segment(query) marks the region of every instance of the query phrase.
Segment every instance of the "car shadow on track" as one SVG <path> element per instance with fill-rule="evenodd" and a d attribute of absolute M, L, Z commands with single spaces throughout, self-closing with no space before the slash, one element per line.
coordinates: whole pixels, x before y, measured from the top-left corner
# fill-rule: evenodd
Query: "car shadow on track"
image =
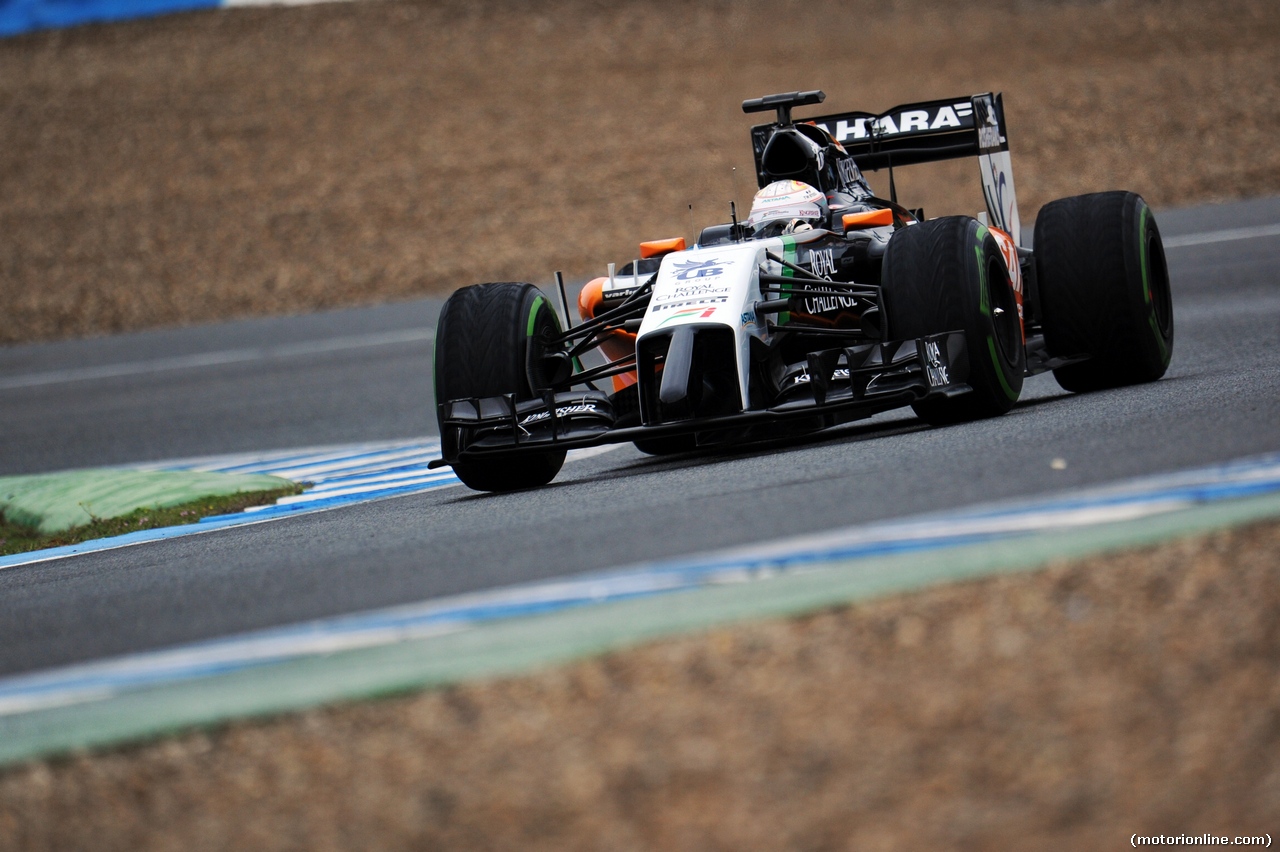
<path fill-rule="evenodd" d="M 688 466 L 689 462 L 711 463 L 724 458 L 752 458 L 798 449 L 856 441 L 861 442 L 935 430 L 948 430 L 983 423 L 981 419 L 972 423 L 935 427 L 914 416 L 909 410 L 890 420 L 879 419 L 874 422 L 854 422 L 800 435 L 778 437 L 718 447 L 709 447 L 686 453 L 640 458 L 619 466 L 613 470 L 631 469 L 647 471 L 675 466 Z M 1019 401 L 1011 411 L 1002 417 L 991 419 L 996 422 L 1017 416 L 1021 412 L 1048 404 L 1066 401 L 1079 395 L 1062 390 L 1058 394 Z"/>
<path fill-rule="evenodd" d="M 590 483 L 599 483 L 675 470 L 689 470 L 716 465 L 728 459 L 751 459 L 822 446 L 855 442 L 859 443 L 936 430 L 942 431 L 979 425 L 985 421 L 947 426 L 933 427 L 916 417 L 908 410 L 887 421 L 881 417 L 872 422 L 858 421 L 805 434 L 764 439 L 659 456 L 642 455 L 622 460 L 603 469 L 577 476 L 568 476 L 530 491 L 549 492 Z M 1009 413 L 992 421 L 998 422 L 1048 406 L 1065 403 L 1083 395 L 1062 390 L 1055 393 L 1021 400 Z M 501 494 L 474 492 L 467 490 L 447 502 L 463 502 L 494 497 Z"/>
<path fill-rule="evenodd" d="M 659 456 L 642 456 L 622 461 L 598 472 L 555 481 L 541 487 L 525 490 L 531 492 L 545 492 L 593 482 L 605 482 L 631 476 L 646 475 L 679 469 L 691 469 L 715 465 L 729 458 L 740 459 L 767 456 L 787 451 L 852 441 L 866 441 L 929 430 L 929 425 L 910 415 L 890 422 L 851 423 L 797 436 L 778 437 L 718 447 L 701 448 L 693 451 Z M 474 492 L 469 490 L 444 502 L 459 503 L 500 496 L 496 493 Z M 502 492 L 508 494 L 522 492 Z"/>

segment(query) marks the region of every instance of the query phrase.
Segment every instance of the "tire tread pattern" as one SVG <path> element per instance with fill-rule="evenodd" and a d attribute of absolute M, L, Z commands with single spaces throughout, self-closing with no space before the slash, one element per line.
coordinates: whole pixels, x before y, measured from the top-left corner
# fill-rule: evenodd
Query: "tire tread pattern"
<path fill-rule="evenodd" d="M 1076 196 L 1049 202 L 1039 213 L 1035 227 L 1035 251 L 1046 346 L 1051 354 L 1059 357 L 1090 356 L 1090 360 L 1054 370 L 1055 378 L 1065 390 L 1090 391 L 1155 380 L 1165 374 L 1174 341 L 1171 316 L 1167 335 L 1152 333 L 1153 312 L 1144 295 L 1142 264 L 1148 236 L 1141 226 L 1145 202 L 1133 192 L 1116 191 Z M 1149 258 L 1148 275 L 1152 289 L 1163 288 L 1168 299 L 1168 278 L 1158 231 L 1151 213 L 1147 210 L 1147 228 L 1153 231 L 1158 257 Z"/>
<path fill-rule="evenodd" d="M 971 392 L 955 398 L 925 400 L 912 405 L 918 416 L 932 424 L 941 425 L 1000 415 L 1010 410 L 1020 392 L 1025 368 L 1025 352 L 1019 340 L 1011 360 L 999 355 L 1001 363 L 993 364 L 987 346 L 987 337 L 994 334 L 989 318 L 980 313 L 981 288 L 979 264 L 1000 253 L 992 235 L 980 236 L 981 225 L 970 217 L 955 216 L 939 218 L 904 228 L 893 235 L 885 258 L 882 276 L 888 339 L 903 340 L 950 331 L 965 329 L 968 341 Z M 1001 281 L 987 280 L 988 289 L 1009 285 L 1003 275 Z M 1004 390 L 1007 385 L 1014 393 L 1013 399 Z"/>
<path fill-rule="evenodd" d="M 514 393 L 518 401 L 535 398 L 527 367 L 529 354 L 528 323 L 540 291 L 528 283 L 499 282 L 471 286 L 455 291 L 442 309 L 437 328 L 435 355 L 435 383 L 437 402 L 472 397 L 490 397 Z M 565 451 L 533 451 L 526 454 L 454 463 L 454 472 L 471 489 L 483 491 L 507 491 L 546 485 L 559 471 L 565 458 Z M 441 423 L 440 428 L 446 459 L 456 456 L 456 437 Z M 538 312 L 537 323 L 556 322 L 548 306 Z"/>

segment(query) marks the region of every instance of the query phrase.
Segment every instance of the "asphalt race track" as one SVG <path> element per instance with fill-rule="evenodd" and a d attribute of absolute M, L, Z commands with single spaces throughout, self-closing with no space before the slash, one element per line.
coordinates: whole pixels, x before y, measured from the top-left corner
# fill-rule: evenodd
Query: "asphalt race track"
<path fill-rule="evenodd" d="M 882 519 L 1194 466 L 1280 449 L 1280 228 L 1280 198 L 1160 213 L 1173 282 L 1177 331 L 1173 362 L 1165 379 L 1151 385 L 1081 396 L 1062 392 L 1048 375 L 1029 380 L 1021 403 L 1004 418 L 942 429 L 927 429 L 907 411 L 880 416 L 809 441 L 708 456 L 653 460 L 627 446 L 567 466 L 555 483 L 539 492 L 489 496 L 454 487 L 246 527 L 0 570 L 0 675 L 318 617 Z M 439 303 L 426 302 L 0 350 L 0 475 L 432 434 L 431 335 Z"/>

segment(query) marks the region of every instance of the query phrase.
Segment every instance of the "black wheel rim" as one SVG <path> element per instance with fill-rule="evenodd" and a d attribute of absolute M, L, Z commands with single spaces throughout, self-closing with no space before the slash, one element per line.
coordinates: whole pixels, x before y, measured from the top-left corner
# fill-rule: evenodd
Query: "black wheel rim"
<path fill-rule="evenodd" d="M 1006 363 L 1013 364 L 1017 362 L 1016 354 L 1022 343 L 1019 317 L 1016 300 L 1011 286 L 1009 286 L 1007 273 L 1000 255 L 987 259 L 987 273 L 988 293 L 992 309 L 991 322 L 997 346 Z"/>
<path fill-rule="evenodd" d="M 538 310 L 535 321 L 534 332 L 529 341 L 527 356 L 528 373 L 531 384 L 531 398 L 539 395 L 552 386 L 551 377 L 547 374 L 545 357 L 559 349 L 551 343 L 561 334 L 558 318 L 545 302 Z"/>

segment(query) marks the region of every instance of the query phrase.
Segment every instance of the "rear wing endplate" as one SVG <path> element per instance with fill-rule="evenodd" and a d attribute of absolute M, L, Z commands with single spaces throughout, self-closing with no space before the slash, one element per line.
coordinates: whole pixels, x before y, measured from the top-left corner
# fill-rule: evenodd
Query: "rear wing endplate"
<path fill-rule="evenodd" d="M 800 120 L 822 127 L 851 154 L 861 170 L 868 171 L 966 157 L 978 157 L 989 223 L 1009 234 L 1018 246 L 1022 243 L 1001 94 L 984 93 L 969 97 L 938 100 L 897 106 L 879 115 L 863 112 L 848 112 Z M 766 181 L 761 164 L 764 149 L 776 124 L 752 127 L 752 138 L 758 181 L 762 187 Z"/>

